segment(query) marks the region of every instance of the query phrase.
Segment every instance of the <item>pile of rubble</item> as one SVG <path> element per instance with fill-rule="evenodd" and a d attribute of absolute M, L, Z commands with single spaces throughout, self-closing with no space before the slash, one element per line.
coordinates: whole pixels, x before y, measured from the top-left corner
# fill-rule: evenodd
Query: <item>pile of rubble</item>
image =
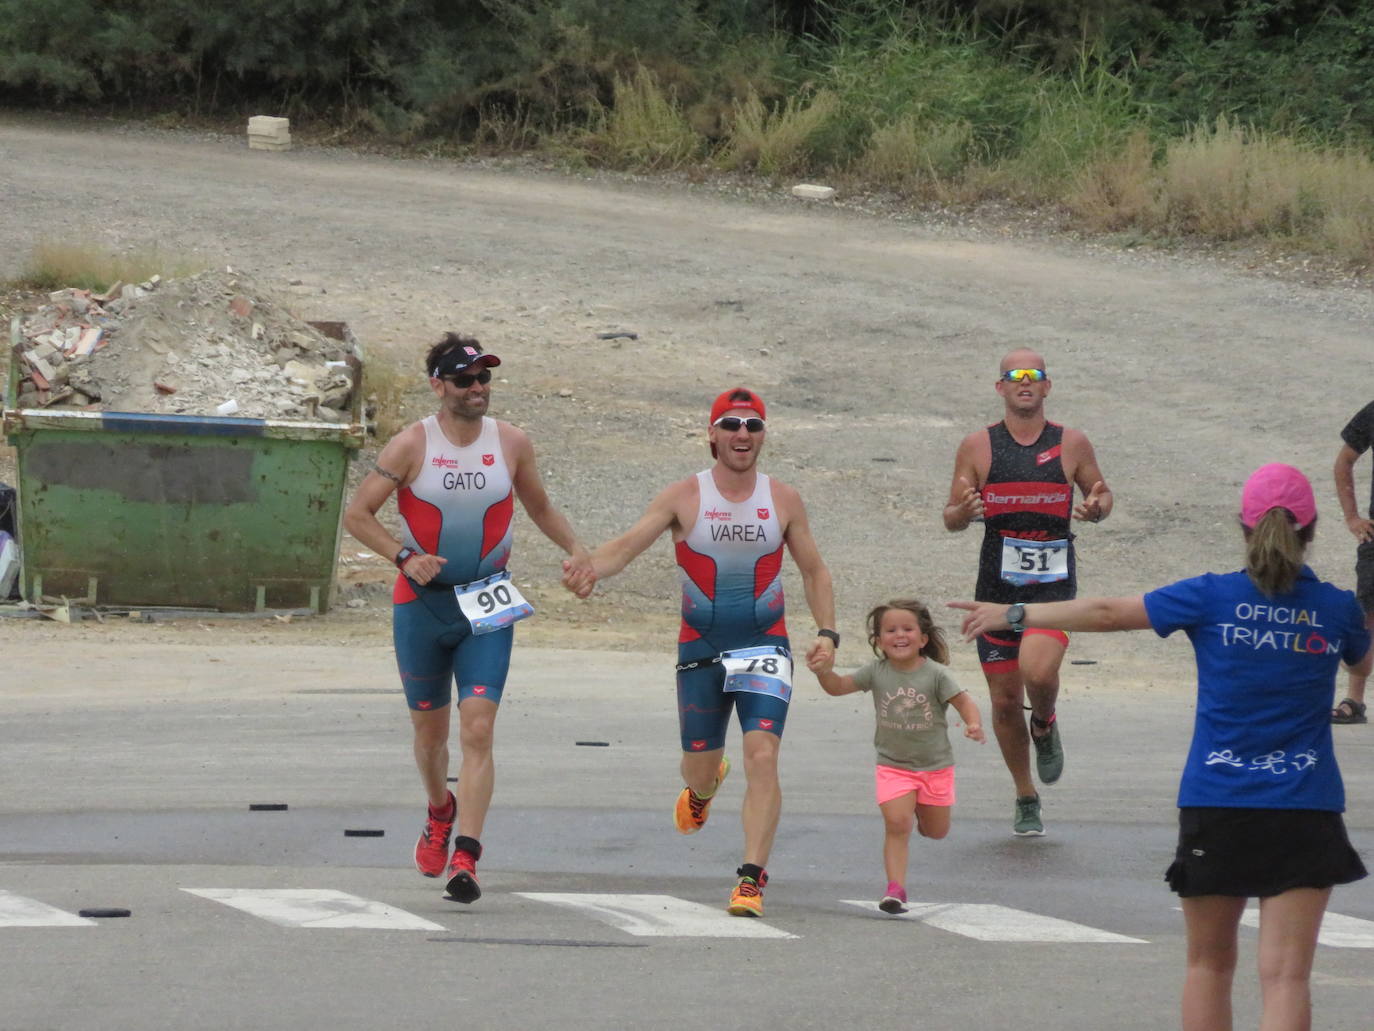
<path fill-rule="evenodd" d="M 21 324 L 19 408 L 51 407 L 90 410 L 337 422 L 349 422 L 359 356 L 352 341 L 333 340 L 298 318 L 241 272 L 228 268 L 166 281 L 157 276 L 141 284 L 117 284 L 103 293 L 74 289 L 59 290 Z"/>

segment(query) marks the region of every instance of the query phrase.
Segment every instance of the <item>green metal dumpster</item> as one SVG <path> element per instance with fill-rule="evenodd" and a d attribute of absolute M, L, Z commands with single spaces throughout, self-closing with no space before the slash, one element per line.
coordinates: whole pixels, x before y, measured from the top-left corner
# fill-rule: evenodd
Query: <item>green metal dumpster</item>
<path fill-rule="evenodd" d="M 351 423 L 339 423 L 18 408 L 18 324 L 12 330 L 15 347 L 3 416 L 4 433 L 18 454 L 18 511 L 22 596 L 33 603 L 56 600 L 120 607 L 164 606 L 243 611 L 307 607 L 322 613 L 330 604 L 338 553 L 348 461 L 364 440 L 360 360 L 349 358 L 354 384 Z M 352 341 L 346 324 L 311 323 L 330 338 Z"/>

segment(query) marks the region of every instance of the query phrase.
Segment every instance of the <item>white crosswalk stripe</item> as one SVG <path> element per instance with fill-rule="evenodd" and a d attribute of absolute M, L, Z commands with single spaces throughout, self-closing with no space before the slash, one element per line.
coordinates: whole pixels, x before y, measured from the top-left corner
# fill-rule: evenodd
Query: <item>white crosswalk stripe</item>
<path fill-rule="evenodd" d="M 976 940 L 988 942 L 1106 943 L 1149 944 L 1144 940 L 1056 918 L 993 904 L 941 903 L 910 902 L 907 913 L 894 918 L 914 920 Z M 879 913 L 876 902 L 864 900 L 841 900 L 848 904 Z"/>
<path fill-rule="evenodd" d="M 666 937 L 710 937 L 790 939 L 799 937 L 755 919 L 732 916 L 720 909 L 666 895 L 643 894 L 535 893 L 520 892 L 522 897 L 580 911 L 632 935 Z"/>
<path fill-rule="evenodd" d="M 1374 921 L 1328 912 L 1324 916 L 1318 939 L 1320 945 L 1335 948 L 1374 949 Z M 1246 927 L 1259 928 L 1259 908 L 1252 907 L 1246 909 L 1242 915 L 1241 921 Z"/>
<path fill-rule="evenodd" d="M 187 893 L 225 904 L 281 926 L 311 928 L 358 928 L 400 930 L 446 930 L 443 926 L 391 906 L 340 891 L 325 889 L 257 889 L 183 888 Z"/>
<path fill-rule="evenodd" d="M 0 889 L 0 928 L 23 927 L 52 927 L 97 926 L 97 921 L 79 916 L 31 899 Z"/>

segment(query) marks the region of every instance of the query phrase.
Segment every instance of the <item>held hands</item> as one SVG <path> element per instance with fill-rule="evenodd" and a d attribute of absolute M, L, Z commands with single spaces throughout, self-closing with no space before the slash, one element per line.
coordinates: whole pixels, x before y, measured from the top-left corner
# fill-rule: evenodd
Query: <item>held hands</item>
<path fill-rule="evenodd" d="M 440 556 L 427 553 L 417 553 L 405 561 L 401 568 L 403 574 L 416 583 L 422 585 L 427 584 L 438 575 L 447 560 Z"/>
<path fill-rule="evenodd" d="M 824 641 L 831 646 L 828 650 L 818 649 L 814 644 L 807 652 L 806 661 L 808 669 L 815 674 L 819 675 L 833 672 L 835 660 L 835 652 L 833 644 L 826 638 L 817 637 L 817 642 Z"/>
<path fill-rule="evenodd" d="M 966 524 L 982 517 L 984 512 L 983 500 L 980 491 L 964 476 L 958 477 L 965 488 L 956 503 L 959 517 Z"/>
<path fill-rule="evenodd" d="M 1075 506 L 1073 516 L 1077 519 L 1092 522 L 1099 522 L 1103 517 L 1103 497 L 1109 493 L 1103 481 L 1099 480 L 1093 486 L 1083 502 Z"/>
<path fill-rule="evenodd" d="M 1366 519 L 1356 515 L 1346 519 L 1346 524 L 1350 531 L 1360 543 L 1374 541 L 1374 520 Z"/>
<path fill-rule="evenodd" d="M 990 631 L 1005 630 L 1011 628 L 1005 618 L 1005 614 L 1009 606 L 997 603 L 960 601 L 947 603 L 947 607 L 963 610 L 968 613 L 962 621 L 961 630 L 963 641 L 968 642 Z"/>
<path fill-rule="evenodd" d="M 580 599 L 585 599 L 591 595 L 597 581 L 597 576 L 590 553 L 585 548 L 578 546 L 569 558 L 564 560 L 562 564 L 563 571 L 562 582 L 564 587 Z"/>
<path fill-rule="evenodd" d="M 818 636 L 808 648 L 805 656 L 808 669 L 817 673 L 833 671 L 835 656 L 835 644 L 827 637 Z"/>

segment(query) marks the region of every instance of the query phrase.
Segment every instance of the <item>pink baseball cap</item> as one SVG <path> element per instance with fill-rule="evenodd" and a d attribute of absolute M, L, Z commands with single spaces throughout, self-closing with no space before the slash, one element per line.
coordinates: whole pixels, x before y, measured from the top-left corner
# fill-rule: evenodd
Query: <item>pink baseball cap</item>
<path fill-rule="evenodd" d="M 1283 508 L 1290 513 L 1299 529 L 1306 527 L 1316 518 L 1317 512 L 1311 484 L 1301 471 L 1290 465 L 1279 463 L 1269 463 L 1256 470 L 1245 483 L 1242 492 L 1241 520 L 1246 527 L 1253 528 L 1266 513 L 1275 508 Z"/>

